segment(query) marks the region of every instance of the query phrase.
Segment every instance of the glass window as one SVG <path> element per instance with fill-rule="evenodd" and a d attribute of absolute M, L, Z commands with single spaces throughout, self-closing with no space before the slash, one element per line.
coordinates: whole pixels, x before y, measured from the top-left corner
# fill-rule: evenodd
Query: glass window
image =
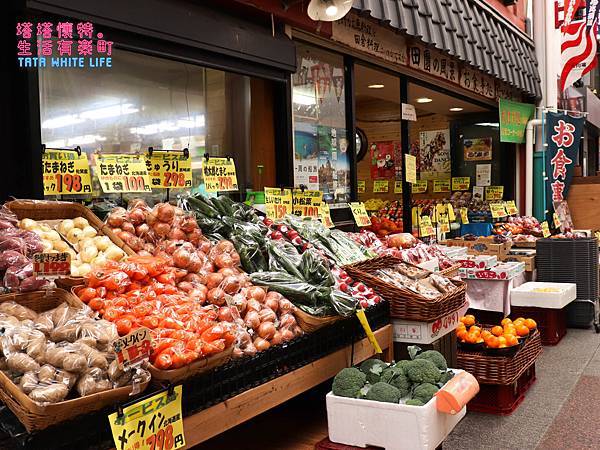
<path fill-rule="evenodd" d="M 42 142 L 48 147 L 61 148 L 79 146 L 87 153 L 93 170 L 92 153 L 97 150 L 106 153 L 145 153 L 150 146 L 156 149 L 189 149 L 192 158 L 193 178 L 193 190 L 203 190 L 200 162 L 207 151 L 211 156 L 231 156 L 235 160 L 240 191 L 262 190 L 265 183 L 274 184 L 274 172 L 263 168 L 274 166 L 273 98 L 271 82 L 185 63 L 119 50 L 112 53 L 112 68 L 100 68 L 84 71 L 71 68 L 43 68 L 39 70 L 41 126 Z M 259 116 L 264 123 L 257 127 L 252 116 Z M 154 190 L 154 195 L 163 195 L 160 191 Z M 252 102 L 255 93 L 257 100 Z"/>
<path fill-rule="evenodd" d="M 323 191 L 325 201 L 332 203 L 350 201 L 350 166 L 347 153 L 348 143 L 346 125 L 343 57 L 303 44 L 297 44 L 297 71 L 293 78 L 294 161 L 294 183 L 296 187 L 303 185 L 310 189 Z"/>

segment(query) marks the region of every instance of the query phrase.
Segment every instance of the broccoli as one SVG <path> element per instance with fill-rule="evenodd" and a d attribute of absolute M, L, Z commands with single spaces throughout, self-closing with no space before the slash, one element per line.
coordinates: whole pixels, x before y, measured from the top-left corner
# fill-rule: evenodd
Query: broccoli
<path fill-rule="evenodd" d="M 400 368 L 406 373 L 406 367 L 410 360 L 399 360 L 395 365 L 395 367 Z"/>
<path fill-rule="evenodd" d="M 343 368 L 334 378 L 332 388 L 333 394 L 337 396 L 357 398 L 361 389 L 366 384 L 366 375 L 356 368 Z"/>
<path fill-rule="evenodd" d="M 424 383 L 415 387 L 413 392 L 412 399 L 419 400 L 425 404 L 433 397 L 435 393 L 439 390 L 437 386 L 429 383 Z"/>
<path fill-rule="evenodd" d="M 453 378 L 454 374 L 455 373 L 449 370 L 443 373 L 442 374 L 439 382 L 440 388 Z"/>
<path fill-rule="evenodd" d="M 400 391 L 395 387 L 383 382 L 377 382 L 371 386 L 365 397 L 367 400 L 371 400 L 383 402 L 395 403 L 399 403 L 400 397 L 401 399 Z"/>
<path fill-rule="evenodd" d="M 428 350 L 417 355 L 414 359 L 425 359 L 430 361 L 434 363 L 439 370 L 446 371 L 447 369 L 447 363 L 443 355 L 439 352 L 435 350 Z"/>
<path fill-rule="evenodd" d="M 414 383 L 428 383 L 435 384 L 441 379 L 441 371 L 430 361 L 426 359 L 415 359 L 406 364 L 406 374 L 410 381 Z"/>
<path fill-rule="evenodd" d="M 378 359 L 373 358 L 365 361 L 360 365 L 360 371 L 364 373 L 367 377 L 367 381 L 372 384 L 374 384 L 380 381 L 380 377 L 384 369 L 388 368 L 388 364 Z"/>
<path fill-rule="evenodd" d="M 424 404 L 421 400 L 417 399 L 410 399 L 405 402 L 405 405 L 414 406 L 424 406 Z"/>
<path fill-rule="evenodd" d="M 397 388 L 400 392 L 401 397 L 404 397 L 408 395 L 410 391 L 411 385 L 402 368 L 391 366 L 383 371 L 381 377 L 381 381 L 389 384 Z"/>

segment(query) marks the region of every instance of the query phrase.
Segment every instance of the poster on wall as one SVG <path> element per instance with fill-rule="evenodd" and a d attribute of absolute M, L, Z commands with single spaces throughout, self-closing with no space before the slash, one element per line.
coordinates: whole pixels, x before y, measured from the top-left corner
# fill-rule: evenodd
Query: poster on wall
<path fill-rule="evenodd" d="M 296 124 L 294 136 L 294 184 L 297 186 L 304 185 L 311 190 L 319 190 L 318 163 L 318 152 L 317 127 L 310 123 L 303 122 Z"/>
<path fill-rule="evenodd" d="M 476 185 L 481 187 L 486 186 L 491 186 L 491 164 L 476 164 Z"/>
<path fill-rule="evenodd" d="M 382 142 L 373 142 L 370 146 L 371 168 L 371 179 L 385 178 L 390 179 L 396 178 L 399 171 L 401 171 L 401 165 L 400 161 L 401 149 L 399 141 L 386 141 Z"/>
<path fill-rule="evenodd" d="M 464 161 L 484 161 L 492 159 L 492 137 L 487 137 L 483 138 L 466 138 L 463 140 L 464 156 Z"/>
<path fill-rule="evenodd" d="M 419 141 L 420 156 L 419 160 L 420 166 L 420 178 L 427 180 L 450 178 L 451 174 L 450 139 L 449 130 L 441 130 L 421 131 L 419 135 L 420 137 Z"/>
<path fill-rule="evenodd" d="M 318 178 L 319 190 L 324 193 L 326 200 L 335 198 L 338 201 L 349 201 L 349 163 L 347 151 L 348 145 L 345 129 L 322 126 L 317 126 L 318 144 Z"/>

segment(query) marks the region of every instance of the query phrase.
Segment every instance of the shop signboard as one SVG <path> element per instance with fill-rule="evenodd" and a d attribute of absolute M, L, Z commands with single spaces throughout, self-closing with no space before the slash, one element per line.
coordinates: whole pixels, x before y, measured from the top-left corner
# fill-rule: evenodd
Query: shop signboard
<path fill-rule="evenodd" d="M 428 181 L 426 180 L 417 180 L 416 182 L 412 184 L 412 193 L 416 194 L 419 193 L 426 193 L 428 188 Z"/>
<path fill-rule="evenodd" d="M 458 62 L 441 51 L 415 43 L 408 47 L 408 62 L 410 66 L 420 71 L 446 80 L 452 83 L 459 84 L 460 71 Z"/>
<path fill-rule="evenodd" d="M 293 214 L 306 217 L 318 217 L 323 195 L 322 191 L 294 189 L 292 193 L 292 198 Z"/>
<path fill-rule="evenodd" d="M 371 225 L 371 221 L 365 207 L 364 203 L 360 202 L 350 202 L 349 205 L 357 226 L 362 227 L 366 227 Z"/>
<path fill-rule="evenodd" d="M 527 122 L 533 118 L 535 111 L 535 105 L 522 103 L 500 98 L 499 101 L 500 123 L 500 142 L 525 143 L 525 134 Z"/>
<path fill-rule="evenodd" d="M 373 193 L 388 193 L 389 189 L 389 181 L 387 180 L 374 180 L 373 185 Z"/>
<path fill-rule="evenodd" d="M 485 199 L 489 201 L 490 200 L 502 200 L 503 196 L 503 192 L 504 186 L 487 186 L 485 189 Z"/>
<path fill-rule="evenodd" d="M 417 116 L 415 107 L 412 104 L 402 103 L 402 108 L 401 112 L 402 116 L 401 118 L 402 120 L 411 121 L 417 121 Z"/>
<path fill-rule="evenodd" d="M 470 186 L 470 177 L 453 177 L 452 180 L 452 191 L 464 191 L 469 190 Z"/>
<path fill-rule="evenodd" d="M 145 161 L 152 189 L 172 189 L 177 188 L 179 189 L 192 187 L 192 176 L 191 159 L 188 152 L 170 151 L 153 151 L 152 153 L 145 156 Z"/>
<path fill-rule="evenodd" d="M 238 184 L 235 164 L 233 159 L 228 157 L 224 158 L 211 157 L 207 159 L 205 157 L 202 161 L 202 170 L 206 192 L 215 192 L 238 191 Z"/>
<path fill-rule="evenodd" d="M 463 143 L 464 161 L 484 161 L 492 159 L 492 144 L 493 140 L 492 137 L 487 137 L 483 138 L 464 138 Z"/>
<path fill-rule="evenodd" d="M 451 190 L 451 180 L 449 179 L 443 179 L 441 180 L 433 180 L 433 192 L 435 193 L 439 193 L 450 192 Z"/>
<path fill-rule="evenodd" d="M 91 194 L 92 192 L 90 169 L 87 156 L 84 152 L 78 151 L 72 151 L 54 150 L 46 149 L 42 155 L 42 165 L 43 175 L 44 195 L 79 194 Z"/>
<path fill-rule="evenodd" d="M 265 199 L 265 205 L 267 217 L 273 220 L 281 219 L 288 214 L 292 214 L 293 209 L 292 206 L 292 194 L 291 189 L 287 189 L 264 187 Z"/>
<path fill-rule="evenodd" d="M 417 183 L 416 157 L 413 155 L 405 154 L 405 169 L 404 171 L 406 175 L 406 181 L 413 184 L 413 185 Z M 414 191 L 414 186 L 413 187 L 413 193 Z"/>
<path fill-rule="evenodd" d="M 149 192 L 152 191 L 151 185 L 145 162 L 143 157 L 139 155 L 115 154 L 95 154 L 96 166 L 96 174 L 99 180 L 102 190 L 106 193 Z"/>
<path fill-rule="evenodd" d="M 580 145 L 584 121 L 583 117 L 577 118 L 561 113 L 553 113 L 549 112 L 546 116 L 546 172 L 547 176 L 546 189 L 548 204 L 553 205 L 554 203 L 561 202 L 566 199 L 577 159 L 577 155 Z"/>
<path fill-rule="evenodd" d="M 495 85 L 495 78 L 465 66 L 461 67 L 460 82 L 461 87 L 470 91 L 489 98 L 495 98 L 496 94 Z"/>
<path fill-rule="evenodd" d="M 357 183 L 357 192 L 360 193 L 365 193 L 366 191 L 366 181 L 364 180 L 358 180 Z"/>
<path fill-rule="evenodd" d="M 403 182 L 401 181 L 395 181 L 394 186 L 394 192 L 395 194 L 399 194 L 403 193 Z"/>

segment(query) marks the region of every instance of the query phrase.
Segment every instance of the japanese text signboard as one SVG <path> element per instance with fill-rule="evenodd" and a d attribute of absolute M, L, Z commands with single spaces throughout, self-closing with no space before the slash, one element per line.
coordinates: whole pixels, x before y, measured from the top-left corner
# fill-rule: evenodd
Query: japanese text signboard
<path fill-rule="evenodd" d="M 371 225 L 371 221 L 365 207 L 364 203 L 360 202 L 355 202 L 353 203 L 349 203 L 350 208 L 356 223 L 360 227 L 366 227 Z"/>
<path fill-rule="evenodd" d="M 366 189 L 366 181 L 364 180 L 358 180 L 357 183 L 357 192 L 360 193 L 365 193 Z"/>
<path fill-rule="evenodd" d="M 373 193 L 387 193 L 389 190 L 389 181 L 387 180 L 374 180 L 373 185 Z"/>
<path fill-rule="evenodd" d="M 417 167 L 416 158 L 414 155 L 405 154 L 405 178 L 407 182 L 415 184 L 417 183 L 417 172 L 416 165 Z M 413 188 L 414 190 L 414 185 Z"/>
<path fill-rule="evenodd" d="M 293 214 L 300 216 L 313 217 L 318 217 L 319 215 L 322 197 L 323 195 L 321 191 L 307 190 L 294 189 L 292 197 Z"/>
<path fill-rule="evenodd" d="M 150 181 L 145 163 L 143 157 L 136 155 L 112 154 L 95 154 L 96 164 L 96 171 L 102 190 L 106 193 L 147 192 L 151 192 L 151 188 Z"/>
<path fill-rule="evenodd" d="M 234 160 L 230 158 L 209 158 L 207 161 L 205 158 L 202 162 L 202 168 L 206 192 L 238 191 L 238 184 Z"/>
<path fill-rule="evenodd" d="M 79 154 L 74 151 L 68 151 L 46 150 L 42 156 L 43 183 L 44 187 L 44 195 L 77 194 L 92 194 L 90 170 L 86 153 Z"/>
<path fill-rule="evenodd" d="M 433 192 L 435 193 L 450 192 L 451 188 L 451 180 L 449 179 L 444 179 L 440 180 L 433 180 Z"/>
<path fill-rule="evenodd" d="M 525 143 L 525 133 L 527 122 L 534 117 L 535 105 L 522 103 L 503 99 L 499 99 L 500 119 L 500 138 L 501 142 L 521 143 Z"/>
<path fill-rule="evenodd" d="M 285 189 L 265 187 L 264 189 L 265 195 L 265 204 L 267 217 L 273 220 L 280 219 L 286 215 L 292 213 L 292 194 L 291 189 Z"/>
<path fill-rule="evenodd" d="M 145 161 L 152 189 L 170 189 L 192 188 L 192 179 L 191 158 L 182 152 L 159 152 L 155 151 L 150 155 L 146 155 Z"/>
<path fill-rule="evenodd" d="M 470 177 L 452 177 L 452 191 L 460 191 L 469 190 L 470 186 Z"/>
<path fill-rule="evenodd" d="M 416 183 L 412 184 L 412 192 L 413 194 L 422 193 L 426 193 L 428 188 L 428 180 L 417 180 Z"/>
<path fill-rule="evenodd" d="M 37 253 L 33 255 L 33 275 L 40 277 L 55 277 L 61 275 L 71 275 L 71 255 L 67 252 L 62 252 L 60 253 Z"/>
<path fill-rule="evenodd" d="M 116 412 L 108 416 L 115 445 L 117 450 L 177 450 L 185 447 L 185 443 L 181 405 L 182 385 L 174 387 L 172 391 L 165 391 L 126 407 L 122 409 L 122 414 Z"/>
<path fill-rule="evenodd" d="M 584 120 L 583 118 L 575 118 L 565 114 L 551 113 L 547 113 L 546 134 L 546 141 L 547 147 L 545 161 L 546 159 L 546 171 L 547 179 L 546 190 L 547 200 L 550 205 L 566 200 L 569 187 L 573 176 L 574 168 L 577 161 L 577 153 L 579 149 Z"/>
<path fill-rule="evenodd" d="M 121 369 L 130 367 L 140 363 L 145 360 L 148 360 L 151 352 L 151 345 L 152 341 L 150 329 L 142 327 L 124 336 L 119 338 L 112 343 L 113 349 L 117 357 L 117 363 Z"/>

